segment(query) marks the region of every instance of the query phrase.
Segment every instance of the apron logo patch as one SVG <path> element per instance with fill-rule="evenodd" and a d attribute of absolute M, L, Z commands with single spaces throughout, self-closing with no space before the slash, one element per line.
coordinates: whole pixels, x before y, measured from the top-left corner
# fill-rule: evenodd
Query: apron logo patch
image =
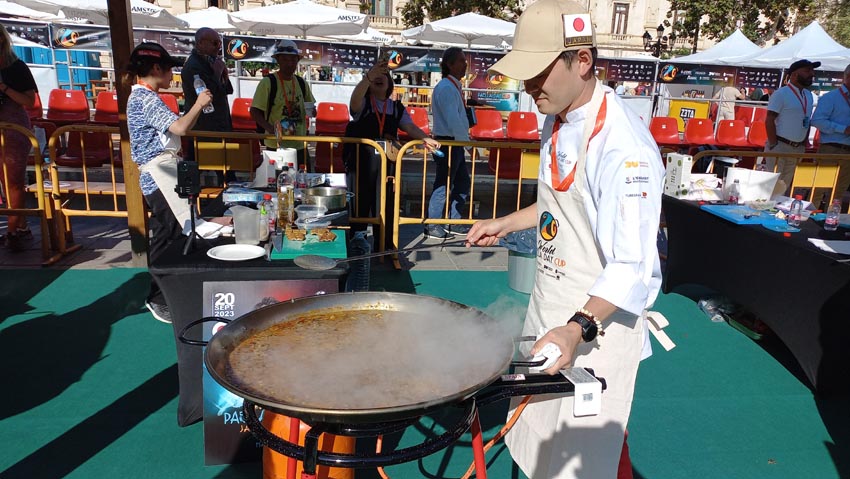
<path fill-rule="evenodd" d="M 539 225 L 539 228 L 541 236 L 545 241 L 552 241 L 557 236 L 559 223 L 550 212 L 545 212 L 541 214 Z"/>

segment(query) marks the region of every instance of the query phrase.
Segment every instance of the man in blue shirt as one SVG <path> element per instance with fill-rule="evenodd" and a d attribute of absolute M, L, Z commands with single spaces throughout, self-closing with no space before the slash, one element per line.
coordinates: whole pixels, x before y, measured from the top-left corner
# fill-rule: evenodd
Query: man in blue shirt
<path fill-rule="evenodd" d="M 435 140 L 469 141 L 469 123 L 466 112 L 466 102 L 463 95 L 461 80 L 465 75 L 467 70 L 466 56 L 461 48 L 451 47 L 444 52 L 441 62 L 443 79 L 435 86 L 432 98 L 433 132 Z M 433 156 L 437 167 L 433 188 L 428 207 L 428 218 L 443 218 L 447 199 L 447 183 L 451 183 L 449 217 L 455 219 L 461 218 L 469 195 L 471 181 L 463 147 L 442 145 L 441 151 L 445 154 L 441 157 Z M 453 237 L 451 233 L 465 235 L 468 228 L 461 225 L 453 225 L 450 233 L 440 225 L 427 225 L 425 229 L 425 237 L 444 239 Z"/>
<path fill-rule="evenodd" d="M 843 85 L 821 97 L 812 118 L 812 125 L 820 131 L 820 146 L 817 153 L 842 154 L 850 159 L 850 91 L 848 87 L 850 83 L 850 64 L 844 69 Z M 850 186 L 850 162 L 842 161 L 839 165 L 839 172 L 835 194 L 835 198 L 841 198 Z"/>

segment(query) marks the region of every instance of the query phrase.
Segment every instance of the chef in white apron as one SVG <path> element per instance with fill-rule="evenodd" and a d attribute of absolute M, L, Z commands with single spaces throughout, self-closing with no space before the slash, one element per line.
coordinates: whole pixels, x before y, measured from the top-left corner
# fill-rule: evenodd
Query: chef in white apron
<path fill-rule="evenodd" d="M 505 217 L 478 222 L 469 230 L 469 244 L 490 246 L 510 232 L 537 227 L 537 275 L 522 334 L 533 335 L 548 331 L 530 350 L 534 355 L 547 343 L 555 343 L 564 355 L 546 372 L 552 374 L 571 365 L 590 367 L 608 382 L 599 416 L 574 417 L 572 397 L 542 396 L 533 399 L 505 440 L 516 463 L 531 479 L 632 477 L 630 467 L 617 476 L 639 360 L 649 354 L 645 311 L 656 299 L 661 282 L 660 265 L 655 241 L 658 228 L 664 171 L 657 147 L 645 125 L 610 88 L 601 86 L 594 74 L 596 44 L 590 15 L 578 4 L 565 0 L 540 0 L 527 8 L 517 23 L 513 50 L 490 69 L 511 78 L 525 80 L 526 91 L 534 98 L 539 111 L 548 115 L 543 125 L 537 203 Z"/>

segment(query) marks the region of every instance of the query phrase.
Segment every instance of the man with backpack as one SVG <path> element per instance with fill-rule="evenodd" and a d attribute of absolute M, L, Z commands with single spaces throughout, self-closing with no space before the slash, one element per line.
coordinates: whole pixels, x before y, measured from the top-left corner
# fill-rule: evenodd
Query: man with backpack
<path fill-rule="evenodd" d="M 297 46 L 293 41 L 284 39 L 279 42 L 275 49 L 273 56 L 279 66 L 279 70 L 263 78 L 256 89 L 250 110 L 251 117 L 255 120 L 261 132 L 282 137 L 289 136 L 306 136 L 308 131 L 307 114 L 314 115 L 315 99 L 309 86 L 304 79 L 295 74 L 301 55 Z M 278 146 L 298 149 L 298 164 L 307 165 L 309 171 L 314 171 L 314 160 L 309 156 L 304 141 L 281 141 L 279 146 L 276 139 L 267 139 L 264 144 L 268 148 L 276 150 Z"/>

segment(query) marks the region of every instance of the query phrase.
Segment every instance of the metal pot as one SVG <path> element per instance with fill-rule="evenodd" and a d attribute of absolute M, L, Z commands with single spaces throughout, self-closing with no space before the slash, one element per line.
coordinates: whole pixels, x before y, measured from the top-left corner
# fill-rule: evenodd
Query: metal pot
<path fill-rule="evenodd" d="M 307 297 L 265 307 L 232 321 L 213 336 L 205 350 L 205 364 L 212 377 L 227 390 L 272 411 L 311 422 L 360 423 L 398 420 L 419 416 L 448 404 L 461 402 L 495 381 L 510 363 L 514 350 L 512 339 L 497 323 L 480 311 L 452 302 L 427 296 L 387 292 L 360 292 Z"/>
<path fill-rule="evenodd" d="M 329 212 L 339 211 L 345 209 L 347 205 L 347 197 L 348 193 L 346 189 L 335 187 L 327 187 L 322 186 L 309 188 L 302 190 L 302 203 L 309 205 L 325 206 Z"/>

